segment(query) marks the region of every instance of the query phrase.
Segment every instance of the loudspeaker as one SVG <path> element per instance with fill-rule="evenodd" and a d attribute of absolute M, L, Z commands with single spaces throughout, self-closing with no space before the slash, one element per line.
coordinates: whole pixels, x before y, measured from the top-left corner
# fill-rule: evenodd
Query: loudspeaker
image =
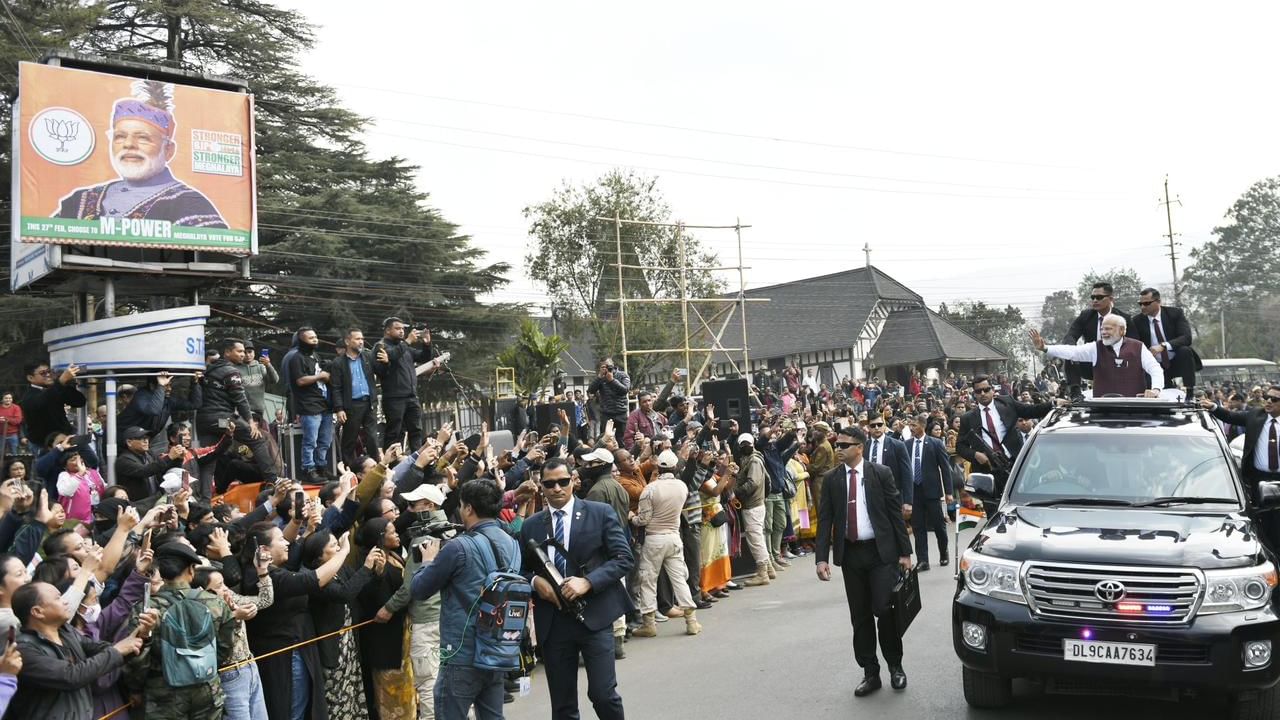
<path fill-rule="evenodd" d="M 701 387 L 702 396 L 705 402 L 714 405 L 717 417 L 723 420 L 736 419 L 742 433 L 751 432 L 751 409 L 748 397 L 748 382 L 744 377 L 740 379 L 709 381 L 703 383 Z"/>
<path fill-rule="evenodd" d="M 548 433 L 551 425 L 559 423 L 559 411 L 564 410 L 571 426 L 574 421 L 575 410 L 573 402 L 564 402 L 560 403 L 548 403 L 535 406 L 535 428 L 540 436 Z"/>
<path fill-rule="evenodd" d="M 516 412 L 523 412 L 522 408 L 518 409 L 518 401 L 514 398 L 494 400 L 486 409 L 490 411 L 490 415 L 486 419 L 489 423 L 491 431 L 502 430 L 510 431 L 514 434 L 521 433 L 524 429 L 524 422 L 518 422 L 516 418 Z"/>

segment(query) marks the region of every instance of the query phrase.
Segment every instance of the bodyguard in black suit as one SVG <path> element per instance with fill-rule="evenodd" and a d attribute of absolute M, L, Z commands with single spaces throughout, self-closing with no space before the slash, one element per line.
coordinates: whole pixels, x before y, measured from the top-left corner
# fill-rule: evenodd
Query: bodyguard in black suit
<path fill-rule="evenodd" d="M 1174 377 L 1181 377 L 1188 397 L 1192 394 L 1195 384 L 1195 373 L 1203 367 L 1201 358 L 1192 346 L 1192 328 L 1183 310 L 1173 306 L 1162 306 L 1160 292 L 1152 287 L 1141 290 L 1140 303 L 1141 314 L 1132 320 L 1130 330 L 1136 330 L 1135 337 L 1150 349 L 1165 371 L 1165 387 L 1175 387 Z"/>
<path fill-rule="evenodd" d="M 1073 345 L 1082 339 L 1087 343 L 1096 342 L 1100 336 L 1101 318 L 1109 314 L 1115 314 L 1125 319 L 1128 327 L 1127 336 L 1136 338 L 1134 326 L 1129 316 L 1114 307 L 1113 288 L 1109 283 L 1101 282 L 1094 284 L 1090 295 L 1091 307 L 1081 313 L 1072 323 L 1060 344 Z M 1068 386 L 1078 386 L 1082 378 L 1092 379 L 1092 367 L 1089 363 L 1065 362 L 1065 368 Z"/>
<path fill-rule="evenodd" d="M 527 572 L 541 601 L 535 603 L 534 623 L 545 666 L 553 719 L 575 720 L 579 719 L 577 681 L 579 654 L 584 660 L 588 681 L 588 694 L 597 716 L 603 720 L 623 720 L 623 703 L 617 691 L 612 623 L 627 613 L 631 606 L 622 582 L 635 562 L 625 532 L 612 506 L 573 497 L 573 480 L 563 460 L 555 457 L 544 462 L 541 479 L 547 507 L 524 521 L 520 541 L 527 554 L 524 568 L 536 567 L 539 563 L 527 553 L 529 540 L 548 548 L 547 553 L 566 579 L 560 590 L 568 600 L 584 600 L 583 622 L 558 609 L 558 599 L 549 581 Z M 568 551 L 563 555 L 553 547 L 557 543 Z"/>
<path fill-rule="evenodd" d="M 913 485 L 911 481 L 911 468 L 904 442 L 886 431 L 886 420 L 881 416 L 875 415 L 869 418 L 866 445 L 864 449 L 864 457 L 870 462 L 888 467 L 896 481 L 898 490 L 902 500 L 904 513 L 910 510 L 913 503 Z"/>
<path fill-rule="evenodd" d="M 1244 427 L 1245 438 L 1241 463 L 1242 477 L 1251 489 L 1262 481 L 1280 481 L 1280 387 L 1271 387 L 1264 395 L 1264 409 L 1248 409 L 1244 411 L 1231 411 L 1210 400 L 1202 401 L 1202 407 L 1211 410 L 1214 417 L 1219 420 Z M 1264 536 L 1273 550 L 1280 547 L 1280 513 L 1270 512 L 1260 516 Z"/>
<path fill-rule="evenodd" d="M 933 531 L 938 541 L 941 566 L 949 565 L 948 546 L 948 534 L 941 503 L 943 499 L 949 504 L 954 496 L 954 483 L 949 455 L 944 444 L 936 438 L 927 435 L 928 415 L 918 415 L 911 420 L 912 439 L 905 444 L 911 462 L 915 501 L 911 518 L 915 542 L 917 569 L 922 572 L 929 569 L 928 531 Z"/>
<path fill-rule="evenodd" d="M 371 353 L 365 349 L 362 331 L 356 328 L 350 328 L 344 338 L 345 352 L 334 361 L 330 378 L 332 402 L 341 428 L 340 448 L 343 461 L 350 467 L 355 467 L 355 452 L 360 433 L 364 432 L 366 453 L 376 460 L 381 460 L 380 443 L 377 424 L 378 393 Z M 364 384 L 359 390 L 355 390 L 356 377 L 352 366 L 358 366 L 358 371 L 364 380 Z"/>
<path fill-rule="evenodd" d="M 1007 396 L 994 397 L 994 385 L 987 376 L 981 375 L 974 378 L 972 388 L 977 406 L 962 416 L 956 447 L 957 453 L 972 464 L 974 471 L 996 475 L 998 493 L 1002 492 L 1007 476 L 996 468 L 1011 466 L 1022 448 L 1023 440 L 1016 421 L 1020 418 L 1039 419 L 1048 414 L 1053 407 L 1050 403 L 1036 404 L 1022 404 Z M 989 519 L 993 516 L 996 508 L 994 504 L 983 503 Z"/>
<path fill-rule="evenodd" d="M 844 427 L 838 431 L 835 445 L 837 457 L 843 462 L 825 475 L 820 503 L 815 555 L 817 576 L 822 581 L 830 580 L 831 570 L 828 560 L 834 553 L 834 564 L 841 567 L 853 630 L 855 659 L 864 672 L 864 678 L 854 691 L 855 696 L 864 697 L 882 686 L 876 652 L 877 624 L 881 652 L 889 666 L 892 688 L 900 690 L 906 687 L 907 679 L 902 666 L 903 646 L 893 614 L 892 597 L 899 571 L 911 568 L 911 550 L 896 482 L 887 467 L 863 460 L 863 451 L 867 436 L 857 427 Z"/>

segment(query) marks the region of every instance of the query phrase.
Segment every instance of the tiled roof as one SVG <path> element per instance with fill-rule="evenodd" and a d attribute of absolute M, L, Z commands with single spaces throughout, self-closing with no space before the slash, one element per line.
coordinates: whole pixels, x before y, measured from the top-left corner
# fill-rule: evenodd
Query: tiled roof
<path fill-rule="evenodd" d="M 871 350 L 870 360 L 880 367 L 904 364 L 923 363 L 945 359 L 956 361 L 1005 360 L 1006 355 L 961 330 L 925 306 L 914 308 L 891 313 L 877 341 Z"/>

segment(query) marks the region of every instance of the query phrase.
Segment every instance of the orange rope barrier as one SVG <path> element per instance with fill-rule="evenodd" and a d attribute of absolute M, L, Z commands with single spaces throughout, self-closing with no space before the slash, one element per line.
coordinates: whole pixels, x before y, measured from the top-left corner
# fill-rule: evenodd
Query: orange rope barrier
<path fill-rule="evenodd" d="M 217 669 L 219 674 L 246 666 L 259 660 L 264 659 L 287 652 L 333 637 L 343 634 L 373 623 L 374 618 L 366 621 L 343 627 L 335 631 L 304 641 L 268 652 L 228 666 Z M 109 720 L 132 707 L 134 703 L 130 702 L 112 710 L 97 720 Z"/>

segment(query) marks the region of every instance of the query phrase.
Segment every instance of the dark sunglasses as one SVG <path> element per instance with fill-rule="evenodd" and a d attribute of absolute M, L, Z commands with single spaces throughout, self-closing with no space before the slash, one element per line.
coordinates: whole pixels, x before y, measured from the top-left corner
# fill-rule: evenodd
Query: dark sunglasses
<path fill-rule="evenodd" d="M 544 488 L 548 490 L 558 487 L 568 487 L 572 482 L 571 476 L 556 480 L 542 480 L 541 483 Z"/>
<path fill-rule="evenodd" d="M 1264 400 L 1267 402 L 1280 402 L 1280 397 L 1276 396 L 1264 396 Z"/>
<path fill-rule="evenodd" d="M 1144 307 L 1149 306 L 1155 303 L 1157 301 L 1151 300 L 1147 301 L 1140 301 L 1139 304 Z"/>
<path fill-rule="evenodd" d="M 1101 300 L 1110 297 L 1109 295 L 1091 295 L 1091 299 L 1095 301 Z"/>
<path fill-rule="evenodd" d="M 979 393 L 984 393 L 993 391 L 994 388 L 990 386 L 982 388 L 974 388 L 974 392 Z"/>
<path fill-rule="evenodd" d="M 875 423 L 870 423 L 869 422 L 868 427 L 884 427 L 886 423 L 882 422 L 873 422 Z"/>
<path fill-rule="evenodd" d="M 841 449 L 845 449 L 856 446 L 859 446 L 863 443 L 851 442 L 838 442 L 834 444 L 834 448 Z"/>

